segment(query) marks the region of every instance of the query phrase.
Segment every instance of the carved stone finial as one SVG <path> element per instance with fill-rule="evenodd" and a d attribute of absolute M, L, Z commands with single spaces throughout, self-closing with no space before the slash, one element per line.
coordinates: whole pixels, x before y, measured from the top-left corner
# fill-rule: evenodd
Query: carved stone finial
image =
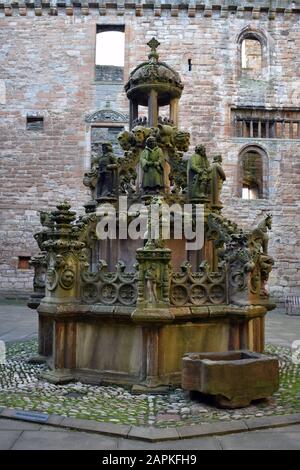
<path fill-rule="evenodd" d="M 150 61 L 157 61 L 159 57 L 159 56 L 156 49 L 160 44 L 158 40 L 154 37 L 152 37 L 152 38 L 147 44 L 151 49 L 151 50 L 148 57 Z"/>

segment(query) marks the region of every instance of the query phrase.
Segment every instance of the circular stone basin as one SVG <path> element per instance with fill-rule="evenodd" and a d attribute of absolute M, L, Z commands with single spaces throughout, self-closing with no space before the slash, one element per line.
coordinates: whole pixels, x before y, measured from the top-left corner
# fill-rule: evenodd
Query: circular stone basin
<path fill-rule="evenodd" d="M 217 353 L 186 353 L 183 358 L 182 379 L 182 388 L 189 391 L 197 391 L 204 395 L 213 397 L 217 405 L 224 408 L 238 408 L 247 406 L 254 400 L 266 398 L 274 393 L 279 387 L 279 364 L 277 359 L 263 354 L 246 350 L 240 350 Z"/>

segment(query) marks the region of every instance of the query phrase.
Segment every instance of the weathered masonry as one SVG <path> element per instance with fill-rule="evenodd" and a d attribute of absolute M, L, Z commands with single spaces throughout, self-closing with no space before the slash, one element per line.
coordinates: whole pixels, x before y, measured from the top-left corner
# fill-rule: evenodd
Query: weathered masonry
<path fill-rule="evenodd" d="M 126 96 L 122 88 L 131 70 L 144 59 L 144 44 L 155 35 L 162 45 L 160 58 L 178 71 L 184 84 L 178 123 L 192 134 L 190 152 L 196 144 L 205 144 L 210 160 L 214 154 L 222 154 L 227 179 L 223 188 L 224 214 L 231 220 L 239 219 L 245 226 L 255 224 L 269 212 L 273 213 L 273 227 L 269 250 L 276 262 L 270 277 L 271 292 L 281 299 L 287 294 L 300 294 L 300 218 L 299 213 L 300 177 L 300 71 L 300 1 L 236 1 L 232 0 L 180 1 L 121 1 L 80 2 L 30 1 L 0 3 L 0 121 L 1 139 L 0 204 L 1 208 L 0 293 L 2 297 L 26 296 L 31 289 L 33 272 L 28 263 L 37 250 L 32 234 L 38 230 L 39 220 L 38 209 L 54 206 L 57 201 L 67 198 L 73 208 L 82 208 L 88 197 L 88 190 L 82 183 L 82 174 L 89 169 L 92 155 L 101 141 L 109 139 L 114 145 L 118 133 L 128 127 L 129 120 Z M 112 65 L 95 61 L 102 44 L 96 39 L 112 31 L 124 36 L 123 65 Z"/>

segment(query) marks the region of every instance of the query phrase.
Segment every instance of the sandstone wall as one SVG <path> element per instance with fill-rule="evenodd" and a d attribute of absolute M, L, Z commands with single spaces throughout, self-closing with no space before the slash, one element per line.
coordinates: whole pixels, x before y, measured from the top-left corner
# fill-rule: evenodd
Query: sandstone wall
<path fill-rule="evenodd" d="M 23 295 L 31 289 L 32 271 L 17 269 L 18 256 L 32 256 L 38 250 L 32 235 L 39 225 L 37 210 L 53 207 L 56 201 L 66 198 L 80 211 L 89 194 L 82 182 L 83 172 L 90 166 L 91 124 L 84 121 L 87 115 L 108 107 L 120 113 L 128 113 L 126 97 L 119 82 L 102 83 L 95 80 L 96 24 L 125 25 L 125 57 L 124 78 L 148 53 L 146 43 L 154 34 L 161 43 L 159 56 L 180 73 L 185 86 L 180 105 L 180 124 L 192 133 L 192 148 L 197 143 L 205 143 L 209 154 L 222 153 L 227 178 L 223 198 L 226 215 L 246 226 L 251 226 L 270 210 L 275 215 L 270 250 L 277 263 L 271 278 L 272 291 L 280 298 L 287 293 L 300 294 L 300 172 L 299 139 L 263 139 L 234 137 L 231 110 L 233 106 L 250 106 L 281 110 L 285 108 L 300 109 L 300 1 L 229 1 L 133 2 L 132 1 L 77 3 L 75 8 L 71 2 L 29 3 L 0 4 L 0 163 L 0 238 L 1 242 L 0 295 Z M 268 155 L 269 174 L 267 180 L 269 199 L 246 201 L 238 197 L 238 161 L 241 150 L 248 145 L 259 145 Z M 255 31 L 265 39 L 265 66 L 260 80 L 251 80 L 242 74 L 240 68 L 239 41 L 243 31 Z M 26 130 L 26 116 L 36 114 L 44 117 L 44 130 Z M 191 58 L 192 70 L 187 65 Z"/>

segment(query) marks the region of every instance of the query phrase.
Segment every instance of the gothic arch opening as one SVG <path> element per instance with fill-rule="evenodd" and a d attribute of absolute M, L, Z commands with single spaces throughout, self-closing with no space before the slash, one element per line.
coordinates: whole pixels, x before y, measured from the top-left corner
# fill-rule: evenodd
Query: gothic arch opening
<path fill-rule="evenodd" d="M 266 72 L 268 63 L 267 58 L 267 39 L 265 35 L 262 31 L 252 29 L 249 26 L 239 33 L 238 42 L 238 65 L 239 75 L 252 79 L 261 79 L 264 73 Z"/>
<path fill-rule="evenodd" d="M 240 151 L 238 161 L 238 197 L 249 200 L 267 198 L 268 196 L 268 155 L 264 149 L 255 145 L 250 145 L 245 147 Z"/>
<path fill-rule="evenodd" d="M 241 53 L 242 70 L 250 73 L 260 75 L 262 68 L 262 47 L 261 43 L 258 39 L 254 38 L 250 38 L 246 39 L 243 39 L 241 46 L 241 50 L 242 54 Z"/>

